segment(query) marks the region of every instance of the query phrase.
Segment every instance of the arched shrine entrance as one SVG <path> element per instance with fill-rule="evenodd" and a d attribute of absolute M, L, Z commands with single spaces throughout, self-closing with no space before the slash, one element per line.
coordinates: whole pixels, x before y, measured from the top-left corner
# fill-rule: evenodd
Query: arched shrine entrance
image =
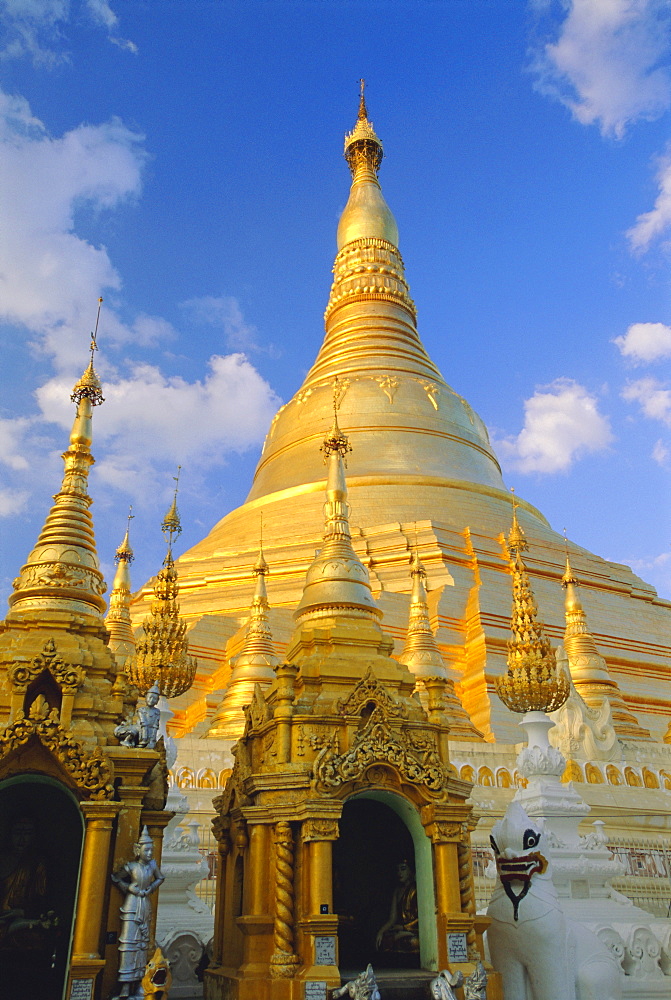
<path fill-rule="evenodd" d="M 334 910 L 338 915 L 339 963 L 341 969 L 361 969 L 369 962 L 379 969 L 435 969 L 437 960 L 437 939 L 431 846 L 414 806 L 401 796 L 381 790 L 372 790 L 347 799 L 340 820 L 340 835 L 333 845 L 333 876 Z M 391 920 L 392 928 L 384 930 Z"/>
<path fill-rule="evenodd" d="M 68 970 L 81 858 L 84 827 L 83 818 L 76 799 L 68 789 L 48 777 L 33 774 L 13 777 L 0 783 L 0 1000 L 15 1000 L 18 996 L 34 1000 L 60 1000 L 64 993 Z"/>

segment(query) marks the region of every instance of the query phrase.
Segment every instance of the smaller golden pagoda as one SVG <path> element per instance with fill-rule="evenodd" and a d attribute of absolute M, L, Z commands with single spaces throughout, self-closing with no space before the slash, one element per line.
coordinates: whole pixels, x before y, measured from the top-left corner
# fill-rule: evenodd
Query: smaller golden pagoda
<path fill-rule="evenodd" d="M 249 619 L 246 627 L 242 650 L 230 660 L 232 671 L 226 691 L 209 727 L 207 736 L 228 739 L 237 739 L 243 734 L 245 722 L 243 709 L 251 703 L 255 688 L 258 683 L 263 691 L 275 680 L 274 669 L 280 661 L 274 650 L 272 635 L 268 619 L 269 606 L 265 581 L 269 569 L 261 548 L 253 570 L 256 581 Z"/>
<path fill-rule="evenodd" d="M 166 773 L 164 754 L 158 749 L 120 747 L 113 733 L 126 708 L 104 620 L 106 587 L 99 568 L 88 491 L 88 473 L 95 459 L 91 453 L 93 408 L 104 401 L 93 361 L 97 334 L 92 334 L 91 361 L 71 394 L 77 409 L 64 462 L 64 477 L 35 545 L 15 582 L 8 615 L 0 625 L 0 819 L 15 866 L 6 878 L 0 901 L 0 964 L 3 994 L 49 1000 L 63 996 L 109 996 L 117 975 L 120 900 L 111 887 L 110 873 L 130 858 L 142 827 L 147 826 L 159 861 L 163 830 L 171 815 L 164 812 Z M 120 576 L 118 612 L 127 603 Z"/>
<path fill-rule="evenodd" d="M 440 651 L 430 624 L 425 580 L 426 572 L 417 552 L 412 559 L 411 575 L 413 580 L 408 626 L 404 648 L 398 659 L 407 666 L 416 678 L 417 691 L 424 707 L 428 706 L 429 697 L 428 690 L 433 678 L 441 678 L 444 682 L 445 711 L 449 721 L 451 740 L 463 740 L 482 739 L 482 734 L 475 728 L 457 696 L 454 683 Z"/>
<path fill-rule="evenodd" d="M 482 933 L 488 922 L 475 914 L 469 834 L 473 824 L 467 799 L 471 785 L 459 780 L 449 759 L 445 669 L 425 678 L 427 709 L 414 694 L 416 679 L 406 665 L 392 658 L 393 641 L 382 630 L 367 571 L 352 547 L 344 463 L 350 444 L 338 425 L 337 411 L 322 448 L 327 467 L 324 543 L 309 566 L 285 660 L 276 666 L 274 683 L 264 692 L 257 683 L 246 716 L 245 731 L 234 746 L 235 765 L 222 795 L 216 799 L 214 827 L 219 853 L 213 960 L 206 974 L 207 995 L 214 1000 L 303 1000 L 309 983 L 321 983 L 324 990 L 340 985 L 340 970 L 358 968 L 372 960 L 380 983 L 386 968 L 426 970 L 426 983 L 440 968 L 471 970 L 482 954 Z M 501 1000 L 499 978 L 490 974 L 490 1000 Z"/>
<path fill-rule="evenodd" d="M 116 570 L 110 597 L 108 614 L 105 620 L 109 635 L 109 646 L 113 653 L 117 664 L 118 673 L 122 672 L 135 653 L 136 644 L 131 621 L 130 610 L 131 590 L 130 567 L 134 557 L 129 537 L 132 507 L 128 517 L 128 525 L 122 542 L 117 549 L 115 554 Z"/>
<path fill-rule="evenodd" d="M 612 679 L 604 657 L 599 653 L 594 636 L 589 629 L 580 594 L 578 581 L 574 573 L 567 552 L 565 573 L 562 578 L 562 584 L 565 589 L 565 613 L 566 627 L 564 637 L 564 645 L 574 686 L 588 706 L 599 709 L 605 698 L 610 702 L 614 729 L 620 738 L 647 741 L 651 739 L 650 732 L 641 726 L 633 712 L 626 705 L 617 683 Z"/>
<path fill-rule="evenodd" d="M 517 518 L 516 504 L 513 499 L 513 521 L 507 540 L 513 581 L 513 600 L 511 622 L 512 639 L 508 642 L 507 671 L 503 676 L 495 678 L 495 685 L 498 696 L 510 710 L 518 713 L 555 711 L 564 704 L 570 694 L 570 678 L 557 664 L 556 658 L 542 625 L 538 620 L 537 608 L 522 555 L 528 548 L 528 542 Z"/>
<path fill-rule="evenodd" d="M 163 520 L 161 528 L 167 543 L 167 551 L 162 568 L 157 575 L 150 614 L 142 624 L 143 635 L 137 641 L 135 654 L 128 668 L 130 680 L 142 693 L 146 693 L 152 685 L 157 684 L 163 697 L 172 698 L 184 693 L 192 686 L 197 667 L 197 660 L 189 655 L 189 644 L 186 635 L 186 623 L 180 618 L 178 576 L 172 552 L 174 541 L 182 531 L 177 505 L 177 498 L 179 474 L 178 470 L 173 500 Z"/>

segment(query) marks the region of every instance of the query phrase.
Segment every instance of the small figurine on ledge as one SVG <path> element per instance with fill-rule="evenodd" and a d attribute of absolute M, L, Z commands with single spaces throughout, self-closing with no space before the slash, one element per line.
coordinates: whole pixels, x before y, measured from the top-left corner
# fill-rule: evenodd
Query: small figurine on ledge
<path fill-rule="evenodd" d="M 350 1000 L 381 1000 L 380 994 L 371 964 L 368 964 L 366 970 L 360 974 L 357 978 L 336 989 L 332 993 L 333 1000 L 340 997 L 349 996 Z"/>
<path fill-rule="evenodd" d="M 378 932 L 376 939 L 376 946 L 379 951 L 415 953 L 419 950 L 417 893 L 414 872 L 409 862 L 404 859 L 397 866 L 398 883 L 393 892 L 388 919 Z"/>
<path fill-rule="evenodd" d="M 157 682 L 145 694 L 145 705 L 138 706 L 136 723 L 131 715 L 115 728 L 115 735 L 120 741 L 123 746 L 154 749 L 157 741 L 160 718 L 160 712 L 157 706 L 160 696 L 160 689 Z"/>
<path fill-rule="evenodd" d="M 148 897 L 163 883 L 164 878 L 153 858 L 153 844 L 146 825 L 135 848 L 135 860 L 127 862 L 120 870 L 111 876 L 113 882 L 126 897 L 120 909 L 122 926 L 119 942 L 119 972 L 118 979 L 121 989 L 115 1000 L 127 1000 L 131 998 L 144 998 L 145 994 L 142 985 L 148 958 L 151 905 Z"/>

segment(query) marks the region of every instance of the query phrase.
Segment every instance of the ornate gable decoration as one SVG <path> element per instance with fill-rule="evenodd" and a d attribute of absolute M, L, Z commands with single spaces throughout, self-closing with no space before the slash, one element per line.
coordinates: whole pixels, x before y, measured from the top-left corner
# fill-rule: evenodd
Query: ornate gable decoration
<path fill-rule="evenodd" d="M 84 672 L 82 667 L 69 663 L 65 663 L 58 653 L 52 636 L 45 643 L 41 654 L 34 657 L 31 662 L 15 661 L 8 669 L 8 679 L 11 687 L 16 690 L 24 690 L 41 674 L 46 670 L 50 673 L 63 692 L 74 693 L 82 683 Z"/>
<path fill-rule="evenodd" d="M 255 683 L 252 699 L 250 705 L 244 708 L 245 717 L 247 721 L 246 734 L 260 728 L 272 718 L 272 713 L 263 693 L 261 686 Z"/>
<path fill-rule="evenodd" d="M 12 752 L 26 745 L 35 736 L 40 742 L 57 760 L 79 788 L 91 799 L 110 799 L 114 795 L 112 763 L 97 746 L 90 755 L 77 740 L 59 725 L 58 710 L 54 709 L 49 715 L 44 714 L 27 717 L 20 710 L 15 722 L 0 733 L 0 761 Z"/>
<path fill-rule="evenodd" d="M 414 731 L 404 731 L 380 719 L 377 709 L 363 728 L 358 731 L 350 749 L 341 754 L 337 754 L 337 740 L 330 741 L 321 751 L 315 761 L 314 778 L 317 789 L 323 793 L 361 779 L 372 769 L 382 766 L 389 767 L 395 771 L 399 781 L 422 787 L 433 798 L 445 796 L 449 774 L 439 757 L 433 737 Z"/>
<path fill-rule="evenodd" d="M 395 700 L 383 686 L 369 667 L 365 676 L 360 680 L 347 698 L 339 701 L 336 707 L 340 715 L 347 716 L 359 716 L 367 705 L 373 704 L 375 716 L 381 715 L 384 719 L 407 717 L 407 709 L 402 704 Z"/>

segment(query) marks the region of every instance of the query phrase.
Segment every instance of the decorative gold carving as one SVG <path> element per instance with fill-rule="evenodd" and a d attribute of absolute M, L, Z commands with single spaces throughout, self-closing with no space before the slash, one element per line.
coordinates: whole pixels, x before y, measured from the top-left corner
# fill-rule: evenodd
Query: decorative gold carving
<path fill-rule="evenodd" d="M 315 784 L 323 791 L 340 787 L 346 783 L 360 779 L 374 766 L 387 765 L 393 769 L 401 780 L 423 787 L 432 795 L 444 795 L 449 772 L 442 764 L 433 738 L 413 732 L 394 731 L 386 722 L 380 709 L 375 709 L 365 726 L 358 732 L 351 748 L 341 755 L 336 755 L 330 747 L 324 747 L 316 759 L 314 767 Z"/>
<path fill-rule="evenodd" d="M 405 307 L 415 319 L 416 310 L 405 279 L 403 261 L 397 248 L 391 243 L 378 237 L 366 237 L 352 240 L 338 253 L 334 265 L 334 280 L 325 314 L 325 320 L 345 299 L 349 302 L 371 300 L 396 302 Z"/>
<path fill-rule="evenodd" d="M 261 727 L 272 718 L 272 713 L 263 693 L 259 683 L 255 684 L 251 703 L 244 712 L 249 720 L 250 732 Z"/>
<path fill-rule="evenodd" d="M 537 607 L 521 553 L 529 547 L 524 534 L 517 520 L 516 505 L 513 498 L 513 522 L 508 538 L 508 546 L 511 556 L 510 562 L 513 578 L 513 604 L 511 622 L 512 639 L 508 643 L 507 671 L 504 676 L 495 678 L 495 687 L 498 695 L 511 711 L 521 713 L 535 711 L 551 712 L 561 707 L 566 701 L 570 692 L 570 680 L 566 671 L 557 663 L 554 652 L 537 617 Z"/>
<path fill-rule="evenodd" d="M 45 670 L 49 671 L 60 687 L 67 693 L 72 693 L 78 689 L 84 678 L 84 671 L 82 667 L 69 663 L 65 663 L 57 653 L 54 640 L 51 636 L 45 643 L 41 654 L 37 655 L 30 663 L 16 661 L 8 668 L 8 678 L 10 686 L 16 690 L 24 690 Z"/>
<path fill-rule="evenodd" d="M 434 409 L 438 411 L 438 398 L 440 390 L 438 386 L 434 383 L 421 382 L 422 386 L 425 391 L 430 402 Z"/>
<path fill-rule="evenodd" d="M 22 571 L 21 576 L 14 579 L 13 584 L 14 590 L 44 586 L 62 588 L 82 588 L 91 591 L 96 594 L 101 595 L 106 592 L 107 586 L 98 571 L 84 567 L 58 562 L 49 562 L 27 567 Z"/>
<path fill-rule="evenodd" d="M 432 828 L 431 838 L 433 843 L 460 842 L 468 835 L 466 824 L 437 821 L 432 824 Z"/>
<path fill-rule="evenodd" d="M 339 838 L 339 826 L 337 820 L 321 818 L 311 818 L 303 822 L 302 831 L 302 838 L 304 842 L 312 841 L 335 840 Z"/>
<path fill-rule="evenodd" d="M 0 759 L 28 743 L 32 737 L 36 737 L 53 755 L 65 769 L 79 788 L 91 799 L 108 799 L 113 797 L 113 765 L 97 746 L 89 755 L 80 742 L 60 726 L 58 719 L 58 710 L 54 709 L 48 716 L 37 714 L 27 719 L 22 711 L 17 712 L 17 720 L 0 734 Z"/>
<path fill-rule="evenodd" d="M 381 684 L 370 667 L 367 672 L 346 699 L 338 700 L 337 709 L 342 716 L 353 716 L 360 715 L 364 707 L 372 703 L 375 709 L 380 711 L 385 718 L 403 718 L 407 716 L 407 709 L 401 703 L 397 702 Z"/>
<path fill-rule="evenodd" d="M 374 380 L 376 381 L 386 396 L 390 404 L 392 403 L 396 391 L 399 385 L 399 380 L 392 376 L 376 376 Z"/>
<path fill-rule="evenodd" d="M 301 405 L 306 402 L 309 397 L 313 392 L 313 388 L 306 388 L 301 390 L 296 394 L 295 399 L 297 404 Z"/>
<path fill-rule="evenodd" d="M 293 978 L 299 963 L 298 958 L 294 952 L 294 897 L 293 874 L 294 858 L 292 829 L 289 823 L 282 821 L 275 825 L 275 845 L 276 859 L 275 882 L 274 952 L 271 958 L 271 977 L 276 978 Z"/>

